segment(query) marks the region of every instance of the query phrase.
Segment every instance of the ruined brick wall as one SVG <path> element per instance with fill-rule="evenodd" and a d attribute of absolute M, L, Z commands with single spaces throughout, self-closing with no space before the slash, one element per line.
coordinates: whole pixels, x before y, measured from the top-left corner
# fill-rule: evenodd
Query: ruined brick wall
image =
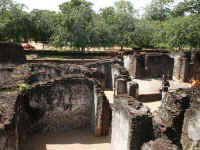
<path fill-rule="evenodd" d="M 168 54 L 153 53 L 147 54 L 139 54 L 135 53 L 134 55 L 129 56 L 124 56 L 124 66 L 129 72 L 131 76 L 138 78 L 155 78 L 160 77 L 163 75 L 161 74 L 166 74 L 170 77 L 172 77 L 173 71 L 174 62 L 173 59 L 168 56 Z"/>
<path fill-rule="evenodd" d="M 136 71 L 135 67 L 136 69 L 136 59 L 134 55 L 125 55 L 123 56 L 124 64 L 124 68 L 125 68 L 130 72 L 128 73 L 132 76 L 135 76 Z"/>
<path fill-rule="evenodd" d="M 111 140 L 112 150 L 124 150 L 141 149 L 141 148 L 143 144 L 144 143 L 153 139 L 153 128 L 151 115 L 148 109 L 141 104 L 143 103 L 138 102 L 136 99 L 129 97 L 125 95 L 124 96 L 120 95 L 122 96 L 115 97 L 114 106 L 113 106 L 112 127 L 112 136 Z"/>
<path fill-rule="evenodd" d="M 0 150 L 5 150 L 6 148 L 7 140 L 8 140 L 6 136 L 5 131 L 1 129 L 0 132 Z"/>
<path fill-rule="evenodd" d="M 104 77 L 104 81 L 101 82 L 101 83 L 105 90 L 113 90 L 113 76 L 112 69 L 113 71 L 112 66 L 114 64 L 120 64 L 120 65 L 122 64 L 121 60 L 115 59 L 111 60 L 102 60 L 95 63 L 89 63 L 86 65 L 84 65 L 90 68 L 95 68 L 102 73 L 103 73 L 105 78 Z"/>
<path fill-rule="evenodd" d="M 200 85 L 192 89 L 191 94 L 192 94 L 191 105 L 189 109 L 187 109 L 185 114 L 184 115 L 184 119 L 183 126 L 182 130 L 181 141 L 183 148 L 183 150 L 187 150 L 189 149 L 196 150 L 200 149 L 200 131 L 199 133 L 200 127 Z"/>
<path fill-rule="evenodd" d="M 4 83 L 2 82 L 8 82 L 6 81 L 10 78 L 10 74 L 12 73 L 14 67 L 17 65 L 25 63 L 26 59 L 25 60 L 24 50 L 22 46 L 18 44 L 10 43 L 0 43 L 0 84 Z"/>
<path fill-rule="evenodd" d="M 171 53 L 171 57 L 174 58 L 173 78 L 173 79 L 177 80 L 181 80 L 182 81 L 187 82 L 193 78 L 199 80 L 200 78 L 200 53 L 198 52 L 186 52 L 182 51 L 184 52 L 177 52 Z"/>
<path fill-rule="evenodd" d="M 86 67 L 73 65 L 60 65 L 56 66 L 49 64 L 24 64 L 16 67 L 11 73 L 10 77 L 7 82 L 0 84 L 0 107 L 0 130 L 3 129 L 0 133 L 0 142 L 5 149 L 2 150 L 14 149 L 15 150 L 21 150 L 29 136 L 38 132 L 43 132 L 63 130 L 69 130 L 75 128 L 83 128 L 87 127 L 91 129 L 92 133 L 97 136 L 103 136 L 108 135 L 111 121 L 111 109 L 108 101 L 104 94 L 100 81 L 104 79 L 102 74 L 95 69 L 90 69 Z M 19 83 L 23 83 L 28 86 L 23 91 L 19 93 Z"/>
<path fill-rule="evenodd" d="M 146 74 L 145 67 L 145 57 L 146 56 L 142 55 L 136 53 L 131 55 L 125 55 L 123 58 L 124 62 L 124 66 L 126 70 L 127 69 L 131 77 L 132 76 L 137 78 L 141 78 L 145 77 L 145 72 Z"/>
<path fill-rule="evenodd" d="M 97 70 L 103 73 L 105 77 L 105 79 L 102 83 L 103 87 L 107 90 L 111 90 L 112 88 L 112 78 L 111 67 L 112 63 L 110 62 L 103 62 L 101 63 L 97 63 L 89 65 L 87 65 L 91 68 L 97 68 Z"/>
<path fill-rule="evenodd" d="M 200 110 L 199 104 L 200 92 L 200 85 L 197 85 L 199 86 L 189 89 L 182 89 L 175 91 L 177 92 L 168 93 L 164 101 L 163 105 L 159 108 L 158 112 L 154 114 L 154 128 L 155 136 L 156 138 L 165 137 L 170 140 L 175 144 L 181 149 L 186 150 L 191 149 L 195 150 L 196 149 L 200 149 L 200 143 L 199 124 L 200 116 L 199 118 Z"/>
<path fill-rule="evenodd" d="M 130 77 L 129 76 L 129 72 L 122 66 L 123 65 L 118 63 L 116 64 L 112 64 L 112 83 L 113 91 L 116 91 L 117 85 L 117 83 L 115 83 L 118 77 L 119 79 L 119 76 L 124 76 L 122 78 Z"/>
<path fill-rule="evenodd" d="M 124 92 L 115 94 L 114 100 L 113 111 L 112 129 L 114 133 L 112 133 L 112 149 L 131 149 L 154 150 L 167 149 L 174 150 L 178 150 L 199 149 L 200 143 L 200 136 L 199 132 L 200 126 L 199 127 L 200 115 L 200 104 L 199 100 L 200 96 L 200 85 L 196 87 L 191 89 L 179 89 L 174 92 L 169 92 L 164 100 L 162 105 L 159 107 L 158 111 L 154 113 L 152 118 L 149 116 L 141 115 L 140 108 L 143 108 L 142 104 L 138 105 L 137 100 L 131 101 L 129 97 L 125 96 L 128 92 L 123 90 L 122 86 L 116 86 L 116 91 L 124 91 Z M 114 82 L 118 83 L 118 82 L 124 85 L 123 88 L 127 84 L 126 80 L 121 80 L 125 78 L 118 73 L 118 79 Z M 135 110 L 130 108 L 134 106 Z M 132 87 L 137 89 L 137 86 Z"/>
<path fill-rule="evenodd" d="M 149 54 L 151 55 L 146 55 L 145 58 L 145 64 L 148 76 L 147 74 L 147 76 L 151 78 L 160 77 L 162 77 L 162 74 L 164 74 L 168 75 L 168 77 L 172 78 L 173 69 L 174 65 L 174 60 L 171 58 L 166 54 Z"/>
<path fill-rule="evenodd" d="M 189 69 L 190 75 L 190 79 L 193 78 L 199 80 L 200 80 L 200 53 L 194 52 L 192 54 L 191 61 Z"/>
<path fill-rule="evenodd" d="M 74 129 L 72 128 L 88 127 L 92 125 L 91 118 L 92 118 L 91 114 L 93 114 L 92 107 L 94 107 L 93 94 L 93 84 L 87 80 L 76 78 L 72 79 L 68 79 L 59 81 L 55 83 L 49 84 L 42 86 L 38 86 L 34 88 L 30 91 L 29 104 L 31 108 L 37 110 L 38 108 L 41 112 L 45 112 L 43 116 L 39 120 L 36 124 L 34 124 L 32 128 L 37 129 L 41 128 L 42 131 L 46 132 L 50 131 L 65 130 Z"/>
<path fill-rule="evenodd" d="M 0 43 L 0 64 L 20 64 L 25 63 L 26 58 L 25 60 L 24 50 L 22 46 L 18 44 L 12 43 Z"/>
<path fill-rule="evenodd" d="M 174 52 L 173 54 L 173 52 L 170 54 L 173 59 L 174 57 L 174 62 L 173 75 L 173 79 L 176 80 L 180 80 L 184 82 L 189 81 L 190 78 L 191 80 L 191 76 L 190 74 L 192 70 L 189 69 L 191 69 L 190 58 L 191 60 L 190 56 L 191 57 L 190 53 L 182 52 Z"/>
<path fill-rule="evenodd" d="M 181 91 L 171 92 L 173 93 L 168 93 L 166 97 L 163 101 L 163 103 L 159 108 L 158 112 L 154 114 L 154 119 L 153 117 L 154 125 L 155 137 L 158 138 L 165 136 L 180 148 L 182 147 L 180 141 L 182 133 L 183 122 L 184 118 L 184 114 L 185 112 L 190 106 L 191 97 L 189 93 L 185 92 L 185 90 L 179 90 Z M 158 128 L 160 132 L 160 134 L 158 134 L 158 133 Z"/>
<path fill-rule="evenodd" d="M 125 109 L 121 108 L 122 107 L 118 104 L 114 106 L 112 114 L 112 133 L 111 140 L 112 150 L 128 150 L 129 148 L 129 138 L 130 126 L 131 126 L 129 122 L 130 120 L 127 113 Z"/>
<path fill-rule="evenodd" d="M 13 104 L 3 105 L 3 107 L 7 107 L 10 109 L 5 110 L 1 107 L 1 111 L 6 111 L 1 115 L 0 120 L 3 123 L 8 124 L 0 130 L 0 143 L 2 143 L 3 150 L 13 149 L 16 150 L 21 150 L 26 142 L 29 136 L 34 134 L 43 132 L 60 131 L 69 130 L 79 128 L 90 128 L 93 134 L 97 136 L 103 136 L 108 135 L 110 126 L 111 116 L 111 111 L 109 103 L 100 87 L 91 80 L 84 78 L 78 77 L 68 78 L 63 78 L 41 84 L 37 84 L 28 90 L 23 92 L 17 97 L 11 97 Z"/>
<path fill-rule="evenodd" d="M 7 150 L 14 149 L 18 150 L 17 140 L 18 139 L 16 135 L 15 124 L 16 121 L 14 115 L 15 117 L 16 113 L 15 106 L 18 93 L 15 91 L 9 92 L 11 91 L 8 91 L 4 92 L 0 92 L 0 104 L 1 102 L 0 109 L 0 150 Z"/>
<path fill-rule="evenodd" d="M 0 68 L 0 84 L 4 84 L 3 83 L 8 81 L 11 77 L 11 75 L 14 69 L 13 67 L 9 67 L 5 68 Z"/>

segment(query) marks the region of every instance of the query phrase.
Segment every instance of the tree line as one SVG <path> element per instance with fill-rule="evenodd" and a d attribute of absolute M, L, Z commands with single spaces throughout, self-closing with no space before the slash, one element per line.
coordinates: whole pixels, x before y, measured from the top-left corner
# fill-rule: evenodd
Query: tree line
<path fill-rule="evenodd" d="M 25 5 L 17 3 L 11 0 L 0 0 L 0 41 L 8 41 L 19 42 L 31 40 L 47 43 L 51 45 L 62 47 L 65 46 L 75 47 L 83 51 L 88 47 L 106 47 L 119 46 L 122 50 L 124 47 L 141 48 L 176 48 L 181 49 L 185 48 L 196 49 L 200 48 L 200 0 L 152 0 L 150 4 L 145 8 L 142 16 L 138 17 L 133 4 L 127 0 L 120 0 L 115 3 L 113 7 L 109 7 L 103 8 L 96 12 L 92 9 L 92 3 L 85 0 L 73 0 L 65 2 L 59 6 L 60 11 L 56 12 L 47 10 L 41 10 L 35 9 L 30 12 L 25 11 Z"/>

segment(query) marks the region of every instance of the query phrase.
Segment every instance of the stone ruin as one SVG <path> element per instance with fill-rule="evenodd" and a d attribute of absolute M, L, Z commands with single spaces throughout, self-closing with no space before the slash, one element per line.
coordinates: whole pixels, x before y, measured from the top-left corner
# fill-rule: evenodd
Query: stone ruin
<path fill-rule="evenodd" d="M 34 62 L 26 61 L 22 49 L 19 45 L 11 44 L 0 44 L 0 58 L 1 68 L 0 75 L 0 150 L 22 150 L 29 137 L 37 133 L 64 131 L 80 128 L 89 128 L 91 132 L 96 136 L 104 136 L 109 135 L 111 129 L 111 140 L 112 150 L 190 150 L 196 150 L 200 149 L 200 86 L 184 89 L 179 89 L 168 93 L 163 103 L 156 112 L 151 112 L 150 108 L 143 105 L 143 100 L 157 99 L 155 95 L 144 96 L 139 94 L 139 85 L 131 79 L 136 78 L 158 77 L 164 73 L 168 74 L 171 78 L 183 81 L 187 81 L 193 77 L 200 79 L 200 70 L 199 53 L 163 53 L 159 52 L 153 53 L 138 53 L 124 54 L 123 59 L 119 57 L 103 60 L 91 61 L 78 65 L 73 64 L 73 61 L 69 64 L 65 62 L 61 64 L 57 63 L 51 63 L 38 60 Z M 112 105 L 103 92 L 106 90 L 114 90 L 114 101 Z M 14 57 L 15 52 L 18 57 Z M 5 54 L 4 50 L 9 52 Z"/>
<path fill-rule="evenodd" d="M 123 56 L 124 60 L 124 67 L 129 71 L 130 75 L 131 76 L 137 78 L 152 78 L 161 77 L 162 74 L 167 74 L 170 79 L 174 79 L 183 81 L 184 82 L 188 81 L 192 78 L 200 79 L 199 74 L 200 76 L 200 69 L 199 71 L 200 65 L 200 53 L 195 51 L 193 52 L 167 52 L 169 53 L 163 52 L 137 52 Z"/>
<path fill-rule="evenodd" d="M 63 64 L 59 65 L 39 63 L 41 64 L 34 64 L 30 63 L 20 64 L 13 63 L 10 65 L 14 66 L 10 72 L 9 72 L 6 80 L 1 79 L 0 90 L 0 146 L 0 150 L 5 150 L 12 149 L 21 150 L 29 136 L 35 133 L 42 132 L 64 131 L 79 128 L 90 128 L 91 132 L 96 136 L 108 135 L 111 117 L 111 109 L 108 100 L 104 94 L 103 89 L 100 83 L 104 80 L 104 75 L 96 69 L 92 69 L 82 66 Z M 16 46 L 15 51 L 19 50 Z"/>
<path fill-rule="evenodd" d="M 124 84 L 120 86 L 115 90 L 117 91 L 114 99 L 114 103 L 112 109 L 112 137 L 111 142 L 113 150 L 132 150 L 136 149 L 147 150 L 158 150 L 162 149 L 169 150 L 186 150 L 191 149 L 193 150 L 200 149 L 199 145 L 200 139 L 199 130 L 200 124 L 199 125 L 200 115 L 199 117 L 200 106 L 199 108 L 200 84 L 196 87 L 188 89 L 180 89 L 174 92 L 169 92 L 166 97 L 163 104 L 159 108 L 157 112 L 151 113 L 149 108 L 145 106 L 141 103 L 137 97 L 137 87 L 136 83 L 132 83 L 132 88 L 136 88 L 132 94 L 128 89 L 128 81 L 126 76 L 126 78 L 121 77 L 115 81 L 118 86 L 119 83 Z M 126 82 L 121 82 L 122 78 Z"/>

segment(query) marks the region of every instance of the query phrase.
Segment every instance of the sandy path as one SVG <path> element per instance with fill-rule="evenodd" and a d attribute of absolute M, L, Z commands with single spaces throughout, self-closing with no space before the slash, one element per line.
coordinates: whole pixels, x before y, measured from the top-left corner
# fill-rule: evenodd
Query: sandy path
<path fill-rule="evenodd" d="M 27 143 L 27 145 L 24 150 L 111 150 L 110 138 L 109 136 L 105 137 L 94 137 L 90 131 L 86 129 L 76 129 L 78 130 L 74 130 L 67 132 L 49 133 L 41 135 L 36 135 L 29 139 L 29 143 Z"/>

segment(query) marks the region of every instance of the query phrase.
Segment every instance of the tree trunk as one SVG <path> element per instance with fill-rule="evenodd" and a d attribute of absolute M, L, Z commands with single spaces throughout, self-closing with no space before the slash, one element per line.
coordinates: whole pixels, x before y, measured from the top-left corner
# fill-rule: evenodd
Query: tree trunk
<path fill-rule="evenodd" d="M 121 47 L 120 50 L 123 51 L 123 46 L 119 46 Z"/>
<path fill-rule="evenodd" d="M 84 53 L 85 53 L 85 47 L 81 47 L 81 52 Z"/>

